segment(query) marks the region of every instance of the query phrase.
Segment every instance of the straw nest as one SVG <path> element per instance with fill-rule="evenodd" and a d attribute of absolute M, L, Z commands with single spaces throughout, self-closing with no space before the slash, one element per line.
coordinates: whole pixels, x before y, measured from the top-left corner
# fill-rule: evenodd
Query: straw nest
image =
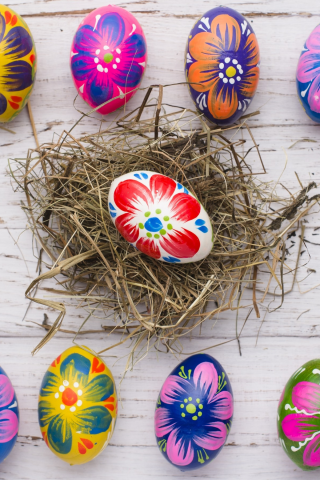
<path fill-rule="evenodd" d="M 283 278 L 286 234 L 318 199 L 308 197 L 308 191 L 316 185 L 311 184 L 273 210 L 269 203 L 280 200 L 275 194 L 275 185 L 261 182 L 261 173 L 265 172 L 259 151 L 248 124 L 249 115 L 242 117 L 238 125 L 226 128 L 209 127 L 199 113 L 178 107 L 172 108 L 162 104 L 163 89 L 160 85 L 158 98 L 155 102 L 149 99 L 153 87 L 149 88 L 141 107 L 104 129 L 102 124 L 99 132 L 78 139 L 73 136 L 72 130 L 63 132 L 57 141 L 28 152 L 27 160 L 16 159 L 10 162 L 11 173 L 20 188 L 25 191 L 27 202 L 23 207 L 28 217 L 28 223 L 40 247 L 40 254 L 45 251 L 51 260 L 46 265 L 46 270 L 33 280 L 25 294 L 31 300 L 60 312 L 52 325 L 42 325 L 48 331 L 34 352 L 42 347 L 60 328 L 66 311 L 65 303 L 36 297 L 36 290 L 42 280 L 55 277 L 60 288 L 51 291 L 74 298 L 88 313 L 87 320 L 92 316 L 109 318 L 109 325 L 103 328 L 107 334 L 121 334 L 106 350 L 127 341 L 131 342 L 131 360 L 138 360 L 152 345 L 162 351 L 181 351 L 180 339 L 202 323 L 229 309 L 237 310 L 241 304 L 240 294 L 246 287 L 251 289 L 252 306 L 259 318 L 259 302 L 263 302 L 272 279 L 276 280 L 283 298 Z M 200 201 L 208 213 L 214 230 L 214 247 L 208 257 L 201 262 L 177 265 L 157 261 L 139 252 L 124 240 L 115 228 L 108 212 L 108 193 L 111 182 L 116 178 L 133 170 L 150 170 L 166 175 L 185 185 Z M 258 302 L 256 284 L 261 264 L 270 271 L 270 279 Z M 248 159 L 261 159 L 259 171 L 253 172 Z M 244 131 L 248 132 L 249 142 L 242 139 Z"/>

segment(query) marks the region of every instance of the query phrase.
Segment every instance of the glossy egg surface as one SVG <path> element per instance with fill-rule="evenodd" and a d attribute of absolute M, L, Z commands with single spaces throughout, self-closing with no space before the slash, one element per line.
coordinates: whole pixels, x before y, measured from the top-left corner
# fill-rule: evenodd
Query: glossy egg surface
<path fill-rule="evenodd" d="M 86 349 L 76 346 L 68 349 L 55 359 L 45 374 L 41 385 L 38 409 L 39 422 L 43 438 L 50 449 L 60 458 L 71 465 L 87 463 L 102 452 L 109 442 L 114 430 L 117 413 L 117 397 L 115 384 L 112 374 L 104 362 L 94 354 Z"/>
<path fill-rule="evenodd" d="M 19 410 L 16 395 L 10 380 L 4 370 L 0 366 L 0 463 L 9 455 L 16 441 L 18 435 L 19 421 Z"/>
<path fill-rule="evenodd" d="M 147 57 L 147 44 L 142 28 L 136 18 L 128 10 L 110 5 L 105 7 L 100 7 L 89 14 L 82 22 L 78 28 L 74 37 L 71 49 L 71 71 L 76 88 L 83 99 L 93 108 L 107 102 L 109 102 L 98 110 L 102 114 L 107 114 L 123 106 L 135 93 L 141 82 L 146 67 Z"/>
<path fill-rule="evenodd" d="M 250 23 L 239 13 L 231 8 L 220 6 L 208 11 L 196 22 L 189 35 L 186 49 L 185 66 L 187 79 L 191 96 L 197 108 L 209 120 L 220 125 L 232 124 L 238 120 L 246 111 L 252 100 L 257 88 L 259 77 L 259 65 L 260 57 L 257 39 Z"/>
<path fill-rule="evenodd" d="M 315 359 L 310 361 L 303 365 L 291 376 L 284 389 L 281 396 L 278 407 L 278 419 L 277 423 L 280 442 L 285 452 L 294 463 L 303 470 L 312 470 L 320 467 L 320 359 Z"/>
<path fill-rule="evenodd" d="M 5 5 L 0 5 L 0 123 L 8 122 L 17 116 L 26 104 L 33 88 L 36 72 L 36 54 L 34 42 L 32 35 L 26 23 L 21 16 Z"/>
<path fill-rule="evenodd" d="M 220 363 L 208 354 L 196 354 L 187 358 L 176 367 L 166 379 L 160 391 L 155 412 L 155 432 L 158 447 L 165 458 L 172 464 L 182 470 L 190 470 L 199 468 L 206 465 L 218 455 L 226 441 L 231 427 L 233 415 L 233 395 L 231 385 L 227 375 Z"/>
<path fill-rule="evenodd" d="M 116 227 L 123 237 L 140 251 L 153 258 L 171 263 L 187 263 L 201 260 L 209 254 L 213 245 L 213 232 L 209 216 L 200 203 L 184 186 L 169 177 L 151 171 L 136 171 L 124 175 L 114 180 L 111 185 L 108 200 L 110 214 Z"/>
<path fill-rule="evenodd" d="M 311 33 L 306 42 L 302 51 L 298 64 L 296 78 L 298 96 L 308 116 L 315 122 L 320 123 L 320 25 L 318 25 Z"/>

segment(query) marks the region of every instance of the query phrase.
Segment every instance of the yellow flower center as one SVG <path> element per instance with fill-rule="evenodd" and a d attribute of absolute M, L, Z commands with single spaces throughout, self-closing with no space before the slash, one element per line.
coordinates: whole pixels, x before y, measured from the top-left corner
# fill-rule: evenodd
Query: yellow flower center
<path fill-rule="evenodd" d="M 226 74 L 228 77 L 232 77 L 235 76 L 236 72 L 236 70 L 233 66 L 229 66 L 226 70 Z"/>

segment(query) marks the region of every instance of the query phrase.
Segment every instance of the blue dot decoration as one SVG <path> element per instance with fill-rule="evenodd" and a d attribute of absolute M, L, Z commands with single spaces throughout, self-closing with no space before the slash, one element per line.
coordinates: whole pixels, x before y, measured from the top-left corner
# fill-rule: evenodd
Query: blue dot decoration
<path fill-rule="evenodd" d="M 140 173 L 135 173 L 134 176 L 140 180 L 143 179 L 148 179 L 148 175 L 146 173 L 142 172 L 139 174 Z"/>
<path fill-rule="evenodd" d="M 147 231 L 152 232 L 156 232 L 160 231 L 163 227 L 163 225 L 161 221 L 158 217 L 151 217 L 146 221 L 144 225 Z"/>
<path fill-rule="evenodd" d="M 201 219 L 197 219 L 195 222 L 195 223 L 196 226 L 200 226 L 205 225 L 206 222 L 205 221 Z"/>
<path fill-rule="evenodd" d="M 208 232 L 208 228 L 206 226 L 202 226 L 197 229 L 204 233 L 207 233 Z"/>
<path fill-rule="evenodd" d="M 166 257 L 163 257 L 163 260 L 170 263 L 179 263 L 180 261 L 180 259 L 170 256 Z"/>

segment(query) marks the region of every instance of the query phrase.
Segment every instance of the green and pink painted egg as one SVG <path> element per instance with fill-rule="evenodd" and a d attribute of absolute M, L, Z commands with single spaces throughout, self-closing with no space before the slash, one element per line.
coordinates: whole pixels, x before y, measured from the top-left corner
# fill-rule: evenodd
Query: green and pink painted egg
<path fill-rule="evenodd" d="M 315 359 L 310 361 L 303 365 L 291 376 L 284 389 L 281 396 L 278 407 L 278 420 L 277 424 L 280 443 L 288 456 L 297 466 L 304 470 L 313 470 L 320 467 L 320 359 Z"/>
<path fill-rule="evenodd" d="M 108 201 L 110 214 L 115 225 L 122 236 L 131 244 L 146 255 L 161 261 L 172 263 L 187 263 L 201 260 L 208 256 L 213 246 L 213 231 L 209 216 L 199 201 L 183 185 L 168 177 L 154 172 L 146 171 L 136 171 L 121 176 L 112 182 L 110 189 Z"/>

